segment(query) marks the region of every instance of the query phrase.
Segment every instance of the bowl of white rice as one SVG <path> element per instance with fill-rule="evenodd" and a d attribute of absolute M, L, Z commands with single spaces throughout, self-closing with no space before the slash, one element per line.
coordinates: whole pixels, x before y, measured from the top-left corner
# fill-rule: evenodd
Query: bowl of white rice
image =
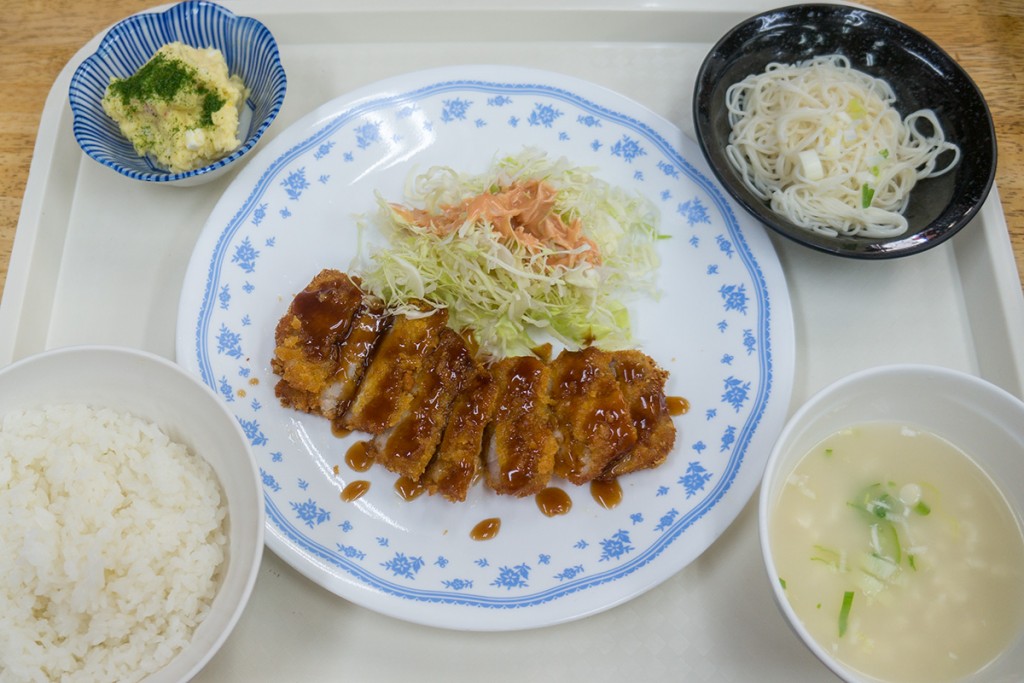
<path fill-rule="evenodd" d="M 260 477 L 243 429 L 211 390 L 169 360 L 142 351 L 105 346 L 53 349 L 0 368 L 0 583 L 0 681 L 188 681 L 217 651 L 235 626 L 250 596 L 262 556 L 264 517 Z"/>

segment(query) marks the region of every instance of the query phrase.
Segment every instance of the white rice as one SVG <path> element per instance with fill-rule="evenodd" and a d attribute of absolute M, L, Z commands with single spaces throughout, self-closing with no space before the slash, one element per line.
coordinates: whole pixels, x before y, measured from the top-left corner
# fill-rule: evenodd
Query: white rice
<path fill-rule="evenodd" d="M 156 425 L 122 413 L 80 405 L 51 405 L 42 409 L 9 413 L 0 424 L 0 681 L 136 681 L 161 668 L 190 641 L 194 630 L 207 613 L 218 588 L 226 555 L 226 507 L 216 475 L 207 463 L 167 437 Z"/>

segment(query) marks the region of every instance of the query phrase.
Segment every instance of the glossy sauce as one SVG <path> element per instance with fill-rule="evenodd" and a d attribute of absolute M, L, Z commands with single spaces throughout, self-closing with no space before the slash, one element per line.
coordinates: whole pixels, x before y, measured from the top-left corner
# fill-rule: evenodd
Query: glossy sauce
<path fill-rule="evenodd" d="M 349 332 L 345 339 L 346 350 L 352 359 L 364 363 L 368 363 L 370 357 L 380 341 L 381 337 L 391 325 L 392 317 L 386 314 L 383 307 L 379 302 L 372 300 L 363 302 L 360 308 L 355 315 Z"/>
<path fill-rule="evenodd" d="M 406 476 L 401 476 L 396 481 L 394 485 L 395 490 L 405 501 L 411 501 L 422 495 L 426 491 L 422 484 Z"/>
<path fill-rule="evenodd" d="M 563 489 L 556 487 L 548 487 L 537 493 L 535 497 L 536 504 L 542 513 L 547 517 L 551 517 L 568 514 L 572 506 L 572 501 L 569 495 Z"/>
<path fill-rule="evenodd" d="M 332 423 L 332 428 L 336 433 L 340 431 L 348 432 L 340 422 L 351 405 L 365 372 L 382 337 L 391 324 L 392 318 L 384 312 L 383 306 L 380 302 L 370 299 L 363 302 L 353 318 L 349 331 L 339 349 L 338 368 L 332 382 L 340 388 L 335 413 L 337 417 Z"/>
<path fill-rule="evenodd" d="M 552 431 L 539 424 L 538 412 L 546 407 L 536 405 L 543 396 L 543 390 L 548 380 L 548 369 L 540 360 L 532 356 L 522 356 L 511 359 L 505 387 L 496 409 L 494 437 L 499 460 L 498 471 L 490 475 L 492 488 L 501 493 L 518 494 L 535 486 L 540 469 L 546 466 L 549 472 L 557 446 Z"/>
<path fill-rule="evenodd" d="M 336 337 L 346 331 L 361 300 L 361 292 L 345 277 L 346 287 L 329 286 L 320 289 L 304 290 L 294 297 L 291 307 L 292 313 L 299 319 L 306 343 L 307 351 L 311 356 L 325 358 Z"/>
<path fill-rule="evenodd" d="M 483 520 L 474 526 L 470 533 L 470 537 L 474 540 L 480 541 L 493 539 L 499 532 L 501 524 L 500 518 L 489 518 Z"/>
<path fill-rule="evenodd" d="M 666 405 L 668 414 L 674 417 L 683 415 L 689 411 L 690 405 L 688 400 L 682 397 L 670 396 L 666 400 Z"/>
<path fill-rule="evenodd" d="M 662 415 L 668 412 L 667 399 L 662 393 L 653 390 L 634 397 L 631 402 L 630 407 L 631 414 L 637 433 L 638 440 L 642 440 L 653 431 Z M 617 363 L 616 370 L 617 377 L 620 383 L 642 385 L 647 382 L 648 373 L 646 368 L 636 363 L 621 360 Z"/>
<path fill-rule="evenodd" d="M 427 360 L 430 371 L 417 376 L 417 386 L 407 414 L 399 419 L 387 439 L 385 466 L 391 467 L 397 463 L 401 463 L 402 470 L 392 470 L 418 476 L 428 465 L 442 437 L 449 415 L 448 409 L 459 388 L 473 370 L 473 360 L 460 336 L 444 328 L 440 334 L 440 340 L 434 352 Z"/>
<path fill-rule="evenodd" d="M 479 343 L 474 332 L 471 328 L 465 328 L 458 333 L 463 339 L 470 354 L 476 358 L 479 354 Z"/>
<path fill-rule="evenodd" d="M 635 429 L 632 425 L 631 415 L 626 405 L 620 402 L 613 403 L 609 402 L 603 405 L 595 407 L 585 422 L 585 434 L 591 437 L 595 437 L 608 429 L 611 433 L 607 438 L 617 443 L 620 453 L 627 451 L 636 442 Z"/>
<path fill-rule="evenodd" d="M 630 447 L 635 439 L 631 434 L 633 429 L 628 407 L 623 403 L 620 394 L 609 392 L 600 396 L 587 396 L 603 369 L 584 352 L 574 354 L 568 354 L 558 357 L 561 371 L 558 383 L 553 389 L 553 398 L 556 402 L 563 401 L 569 402 L 587 400 L 590 412 L 584 424 L 584 434 L 590 437 L 597 435 L 604 429 L 609 429 L 613 432 L 610 438 L 621 444 L 624 450 Z"/>
<path fill-rule="evenodd" d="M 368 471 L 373 466 L 373 460 L 368 451 L 366 441 L 357 441 L 347 450 L 345 458 L 345 462 L 353 471 L 362 472 Z"/>
<path fill-rule="evenodd" d="M 377 367 L 384 369 L 375 378 L 374 390 L 369 399 L 359 407 L 363 423 L 372 427 L 369 431 L 383 430 L 393 426 L 404 405 L 409 399 L 409 384 L 423 360 L 429 357 L 437 345 L 440 329 L 446 325 L 447 313 L 443 311 L 418 319 L 398 318 L 381 341 L 375 353 L 370 373 Z"/>
<path fill-rule="evenodd" d="M 623 496 L 623 491 L 617 479 L 611 479 L 609 480 L 595 480 L 590 483 L 590 489 L 593 499 L 600 505 L 606 509 L 612 509 L 616 507 L 621 503 Z"/>
<path fill-rule="evenodd" d="M 338 438 L 343 438 L 351 434 L 351 430 L 345 428 L 335 422 L 331 422 L 331 429 L 332 435 Z"/>
<path fill-rule="evenodd" d="M 361 497 L 367 493 L 370 488 L 370 482 L 365 480 L 354 480 L 345 486 L 340 495 L 341 499 L 346 502 L 351 502 Z"/>

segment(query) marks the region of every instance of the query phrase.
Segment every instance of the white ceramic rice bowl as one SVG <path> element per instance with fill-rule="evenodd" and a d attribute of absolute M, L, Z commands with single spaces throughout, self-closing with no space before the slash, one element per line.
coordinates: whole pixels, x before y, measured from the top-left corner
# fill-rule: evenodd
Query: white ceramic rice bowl
<path fill-rule="evenodd" d="M 256 465 L 243 430 L 215 394 L 171 361 L 142 351 L 105 346 L 81 346 L 42 352 L 0 369 L 0 414 L 55 403 L 80 403 L 129 412 L 135 416 L 158 424 L 172 440 L 185 444 L 194 453 L 201 455 L 212 467 L 220 481 L 228 506 L 227 568 L 208 614 L 195 630 L 191 642 L 164 667 L 146 679 L 147 683 L 185 682 L 197 674 L 222 645 L 238 621 L 251 593 L 262 557 L 264 530 L 263 498 Z"/>
<path fill-rule="evenodd" d="M 996 483 L 1015 514 L 1018 524 L 1024 529 L 1024 401 L 976 376 L 940 367 L 908 364 L 878 367 L 854 373 L 821 390 L 796 411 L 782 431 L 768 459 L 759 496 L 759 534 L 763 560 L 776 604 L 800 639 L 831 671 L 849 683 L 885 683 L 880 679 L 864 676 L 845 667 L 812 637 L 789 604 L 771 554 L 770 515 L 793 468 L 810 449 L 830 435 L 849 426 L 874 421 L 907 422 L 938 435 L 968 454 Z M 967 680 L 973 683 L 1008 683 L 1020 681 L 1024 666 L 1024 627 L 995 661 Z"/>

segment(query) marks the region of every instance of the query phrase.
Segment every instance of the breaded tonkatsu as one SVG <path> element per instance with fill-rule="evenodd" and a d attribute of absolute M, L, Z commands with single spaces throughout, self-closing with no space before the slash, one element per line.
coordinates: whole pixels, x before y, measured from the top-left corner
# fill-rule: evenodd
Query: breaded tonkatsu
<path fill-rule="evenodd" d="M 462 501 L 478 477 L 498 494 L 524 496 L 540 492 L 554 475 L 577 485 L 660 465 L 674 446 L 676 429 L 666 407 L 665 386 L 668 374 L 640 351 L 604 351 L 593 347 L 560 353 L 553 362 L 533 356 L 509 357 L 484 364 L 464 337 L 448 327 L 445 309 L 414 317 L 388 314 L 381 301 L 360 291 L 359 281 L 335 270 L 323 270 L 297 295 L 277 327 L 273 371 L 281 377 L 275 390 L 283 405 L 326 416 L 337 427 L 372 434 L 367 449 L 376 463 L 452 501 Z"/>
<path fill-rule="evenodd" d="M 322 395 L 338 366 L 338 346 L 348 333 L 354 315 L 363 302 L 364 296 L 357 283 L 347 275 L 335 270 L 324 270 L 315 277 L 293 300 L 275 330 L 276 349 L 271 364 L 273 371 L 282 378 L 275 387 L 275 393 L 284 405 L 308 412 L 322 413 Z"/>
<path fill-rule="evenodd" d="M 628 405 L 612 368 L 614 354 L 591 347 L 576 351 L 563 350 L 552 364 L 551 393 L 559 442 L 559 448 L 555 466 L 555 474 L 575 484 L 583 484 L 601 476 L 609 465 L 629 452 L 637 441 L 637 432 Z"/>
<path fill-rule="evenodd" d="M 489 487 L 497 493 L 524 496 L 534 494 L 545 488 L 554 470 L 554 460 L 558 445 L 554 435 L 550 402 L 550 368 L 533 355 L 501 359 L 491 365 L 490 370 L 496 384 L 498 397 L 485 446 L 484 475 Z"/>
<path fill-rule="evenodd" d="M 366 371 L 358 391 L 347 412 L 338 418 L 342 427 L 352 430 L 379 434 L 394 426 L 407 410 L 412 400 L 417 377 L 420 370 L 437 345 L 441 329 L 446 329 L 447 311 L 441 310 L 423 317 L 396 316 L 382 337 Z"/>
<path fill-rule="evenodd" d="M 437 493 L 454 502 L 464 501 L 470 488 L 478 477 L 481 467 L 481 457 L 485 431 L 491 421 L 497 397 L 497 387 L 489 371 L 477 364 L 474 368 L 473 373 L 453 401 L 444 434 L 434 459 L 428 467 L 423 480 L 429 492 Z"/>
<path fill-rule="evenodd" d="M 375 461 L 391 471 L 418 481 L 434 457 L 448 423 L 452 402 L 466 380 L 474 372 L 474 362 L 461 336 L 446 326 L 439 329 L 437 347 L 422 362 L 411 391 L 408 406 L 392 427 L 377 435 L 369 444 L 368 451 Z"/>
<path fill-rule="evenodd" d="M 354 316 L 348 333 L 338 350 L 338 361 L 335 373 L 322 393 L 322 412 L 334 422 L 340 423 L 340 417 L 345 415 L 360 386 L 365 372 L 371 360 L 384 331 L 390 326 L 392 318 L 385 312 L 383 302 L 373 297 L 366 297 Z"/>
<path fill-rule="evenodd" d="M 663 463 L 675 443 L 676 429 L 666 406 L 665 385 L 669 374 L 656 365 L 652 359 L 641 352 L 633 350 L 625 350 L 614 353 L 613 365 L 616 378 L 628 405 L 632 419 L 637 431 L 636 443 L 630 451 L 609 466 L 601 478 L 615 478 L 638 470 L 653 468 Z"/>

